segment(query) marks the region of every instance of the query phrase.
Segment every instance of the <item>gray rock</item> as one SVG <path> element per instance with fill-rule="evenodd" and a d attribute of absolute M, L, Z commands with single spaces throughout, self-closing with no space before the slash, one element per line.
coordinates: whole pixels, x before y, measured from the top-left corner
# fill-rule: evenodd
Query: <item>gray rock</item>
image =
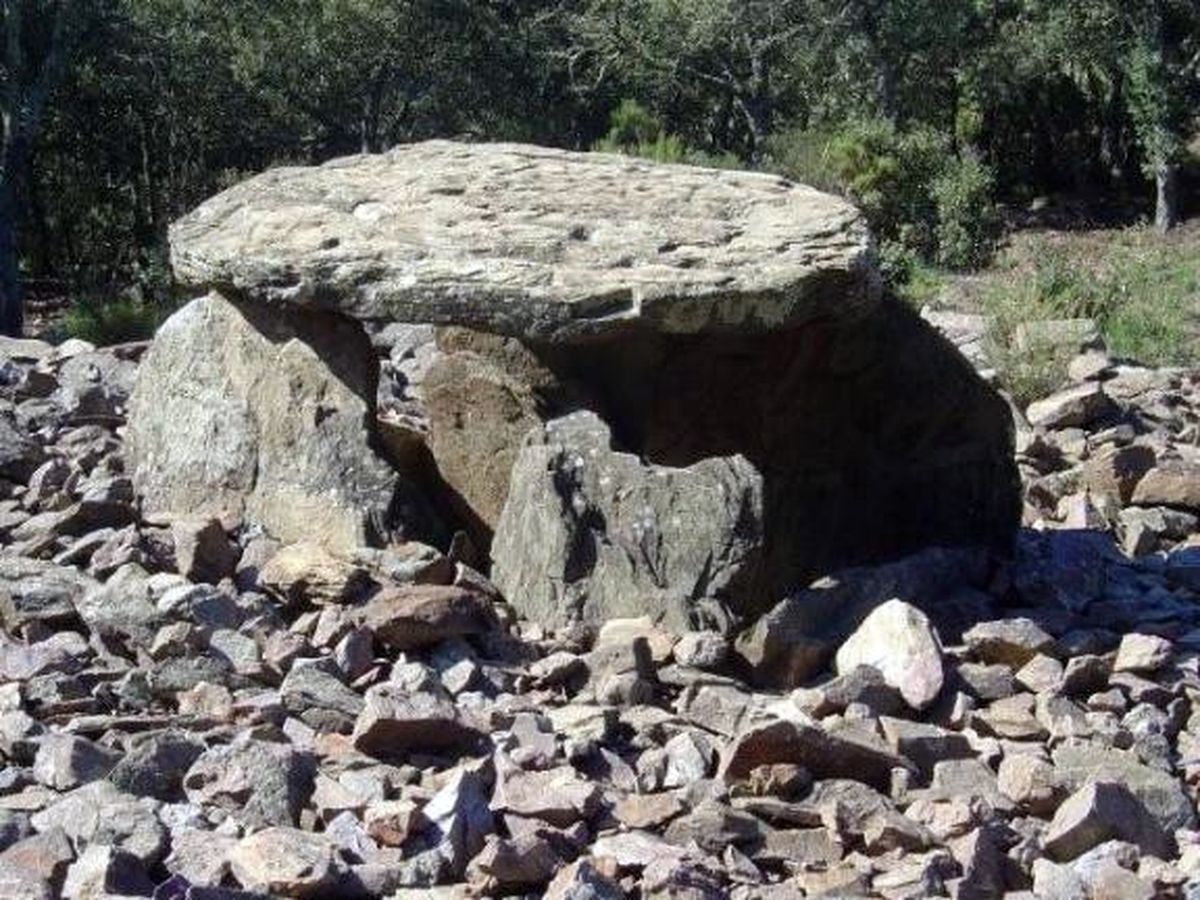
<path fill-rule="evenodd" d="M 86 848 L 68 870 L 62 891 L 63 900 L 103 900 L 110 896 L 148 896 L 153 892 L 154 884 L 144 870 L 140 861 L 131 854 L 108 846 L 92 845 Z"/>
<path fill-rule="evenodd" d="M 1061 804 L 1056 813 L 1045 838 L 1045 850 L 1050 857 L 1060 862 L 1072 860 L 1106 840 L 1119 839 L 1135 844 L 1145 852 L 1165 859 L 1175 855 L 1174 842 L 1133 794 L 1122 784 L 1101 781 L 1087 784 Z"/>
<path fill-rule="evenodd" d="M 336 298 L 338 309 L 364 319 L 468 325 L 495 332 L 557 339 L 619 331 L 636 322 L 671 332 L 769 329 L 866 308 L 878 297 L 865 225 L 850 204 L 774 176 L 658 165 L 625 157 L 515 145 L 460 144 L 432 141 L 398 148 L 384 155 L 348 157 L 319 167 L 274 169 L 220 194 L 171 227 L 172 258 L 178 278 L 188 284 L 228 287 L 254 298 L 305 305 Z M 412 222 L 442 223 L 446 238 L 431 245 Z"/>
<path fill-rule="evenodd" d="M 38 749 L 33 768 L 34 775 L 40 783 L 60 791 L 65 791 L 107 776 L 121 757 L 120 753 L 78 736 L 61 734 L 50 734 L 40 739 Z"/>
<path fill-rule="evenodd" d="M 45 454 L 40 445 L 16 427 L 14 423 L 6 416 L 0 416 L 0 477 L 20 483 L 26 482 L 45 459 Z"/>
<path fill-rule="evenodd" d="M 312 791 L 313 765 L 308 757 L 289 746 L 248 739 L 229 745 L 211 748 L 198 758 L 184 776 L 183 784 L 188 800 L 194 803 L 214 806 L 253 827 L 294 824 Z"/>
<path fill-rule="evenodd" d="M 314 660 L 298 660 L 291 668 L 280 687 L 280 695 L 284 708 L 318 731 L 347 733 L 351 731 L 357 718 L 364 708 L 364 698 L 343 683 L 336 663 L 330 656 Z"/>
<path fill-rule="evenodd" d="M 320 896 L 329 890 L 336 878 L 338 867 L 334 847 L 324 836 L 285 826 L 273 826 L 242 839 L 229 853 L 231 871 L 244 888 L 267 892 L 272 896 L 299 898 Z"/>
<path fill-rule="evenodd" d="M 212 293 L 187 305 L 164 323 L 138 371 L 138 386 L 131 399 L 127 448 L 137 488 L 149 513 L 182 515 L 237 515 L 262 524 L 281 540 L 310 539 L 347 550 L 384 531 L 395 478 L 370 447 L 376 373 L 367 338 L 355 324 L 316 311 L 284 315 L 266 307 L 239 305 Z"/>
<path fill-rule="evenodd" d="M 579 412 L 551 422 L 522 449 L 514 466 L 509 495 L 492 544 L 493 580 L 513 605 L 529 619 L 549 624 L 580 620 L 592 622 L 644 614 L 664 617 L 664 625 L 680 630 L 700 620 L 722 625 L 723 608 L 740 611 L 752 605 L 746 595 L 757 581 L 762 539 L 762 486 L 760 476 L 743 457 L 711 458 L 681 470 L 646 465 L 638 457 L 613 450 L 610 428 L 591 412 Z"/>
<path fill-rule="evenodd" d="M 923 710 L 936 700 L 942 689 L 944 678 L 941 643 L 927 616 L 918 609 L 898 599 L 892 599 L 872 610 L 836 654 L 837 672 L 844 674 L 860 666 L 872 666 L 880 671 L 886 683 L 898 690 L 906 702 L 915 710 Z"/>
<path fill-rule="evenodd" d="M 75 604 L 89 591 L 98 586 L 95 581 L 72 567 L 58 565 L 9 553 L 0 553 L 0 620 L 9 631 L 15 631 L 32 621 L 38 621 L 52 627 L 68 624 L 76 619 Z"/>
<path fill-rule="evenodd" d="M 484 772 L 478 765 L 458 769 L 422 809 L 423 818 L 427 821 L 430 840 L 452 871 L 461 874 L 469 861 L 482 849 L 487 836 L 493 832 L 495 823 L 488 799 L 489 784 Z"/>
<path fill-rule="evenodd" d="M 185 774 L 206 749 L 202 741 L 186 732 L 173 730 L 143 735 L 136 738 L 108 775 L 108 780 L 121 790 L 131 795 L 153 797 L 168 803 L 183 798 L 182 784 Z"/>
<path fill-rule="evenodd" d="M 364 707 L 355 724 L 352 735 L 355 747 L 364 753 L 381 759 L 402 758 L 410 752 L 467 751 L 484 736 L 474 723 L 451 702 L 430 693 L 410 693 L 391 685 L 374 685 L 364 696 Z"/>
<path fill-rule="evenodd" d="M 1143 764 L 1134 753 L 1083 744 L 1063 744 L 1054 750 L 1052 756 L 1055 766 L 1072 790 L 1078 790 L 1093 781 L 1115 782 L 1126 786 L 1157 821 L 1162 831 L 1171 835 L 1177 828 L 1194 828 L 1197 820 L 1195 808 L 1178 779 L 1169 773 Z"/>

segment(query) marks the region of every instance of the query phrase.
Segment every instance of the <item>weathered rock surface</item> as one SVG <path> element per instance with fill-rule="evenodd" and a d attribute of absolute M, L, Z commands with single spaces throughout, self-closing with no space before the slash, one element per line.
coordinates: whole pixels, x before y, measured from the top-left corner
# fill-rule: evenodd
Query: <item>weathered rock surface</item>
<path fill-rule="evenodd" d="M 172 259 L 177 275 L 187 284 L 223 289 L 262 300 L 339 310 L 358 318 L 462 325 L 521 337 L 563 339 L 624 331 L 634 323 L 676 333 L 772 329 L 871 306 L 879 294 L 866 229 L 858 211 L 843 201 L 775 176 L 658 165 L 624 157 L 506 144 L 485 145 L 430 141 L 374 156 L 347 157 L 316 168 L 279 168 L 252 178 L 206 202 L 171 228 Z"/>
<path fill-rule="evenodd" d="M 562 625 L 575 618 L 593 622 L 642 614 L 663 618 L 670 628 L 728 623 L 730 610 L 746 610 L 760 584 L 762 535 L 761 479 L 751 465 L 742 457 L 703 460 L 686 469 L 646 466 L 636 456 L 613 450 L 610 429 L 593 413 L 582 412 L 551 422 L 521 450 L 513 469 L 511 489 L 492 549 L 494 582 L 524 615 L 536 621 Z"/>
<path fill-rule="evenodd" d="M 138 385 L 132 397 L 128 449 L 137 488 L 150 514 L 237 516 L 260 523 L 282 540 L 308 539 L 346 550 L 386 531 L 396 477 L 371 448 L 376 371 L 367 337 L 351 322 L 316 312 L 289 316 L 266 306 L 238 304 L 215 293 L 190 303 L 163 324 L 138 373 Z"/>

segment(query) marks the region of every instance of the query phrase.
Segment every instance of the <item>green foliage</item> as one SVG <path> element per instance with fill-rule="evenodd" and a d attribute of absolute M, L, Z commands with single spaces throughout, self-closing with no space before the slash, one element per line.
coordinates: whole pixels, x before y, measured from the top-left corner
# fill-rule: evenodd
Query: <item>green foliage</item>
<path fill-rule="evenodd" d="M 856 122 L 839 131 L 791 130 L 776 137 L 770 144 L 772 166 L 795 180 L 849 195 L 863 210 L 880 244 L 880 256 L 886 278 L 895 285 L 906 284 L 916 267 L 935 263 L 953 269 L 974 269 L 989 263 L 999 232 L 999 221 L 993 196 L 994 183 L 991 171 L 974 153 L 955 154 L 950 137 L 923 126 L 904 131 L 881 119 Z"/>
<path fill-rule="evenodd" d="M 100 346 L 150 339 L 164 317 L 164 309 L 129 296 L 114 299 L 85 298 L 75 301 L 64 318 L 62 329 L 65 337 L 82 339 Z"/>
<path fill-rule="evenodd" d="M 975 269 L 986 265 L 992 258 L 999 233 L 999 218 L 993 199 L 993 174 L 973 153 L 948 160 L 930 187 L 936 206 L 937 262 L 951 269 Z"/>
<path fill-rule="evenodd" d="M 29 48 L 22 62 L 0 66 L 6 97 L 19 97 L 54 41 L 50 8 L 70 9 L 77 41 L 57 93 L 43 96 L 45 113 L 26 164 L 2 173 L 14 183 L 22 273 L 71 283 L 76 294 L 113 297 L 142 280 L 148 249 L 163 243 L 168 223 L 237 177 L 283 162 L 307 164 L 429 137 L 526 140 L 560 146 L 617 150 L 662 161 L 772 168 L 819 188 L 848 193 L 864 206 L 889 272 L 897 282 L 930 264 L 969 269 L 987 262 L 996 233 L 995 204 L 1063 191 L 1150 193 L 1148 179 L 1176 166 L 1200 105 L 1200 6 L 1193 0 L 887 0 L 327 0 L 91 0 L 87 3 L 14 0 L 0 18 L 0 30 L 19 24 L 25 36 L 2 45 Z"/>
<path fill-rule="evenodd" d="M 791 128 L 773 135 L 767 145 L 767 165 L 773 170 L 785 175 L 791 179 L 829 193 L 841 193 L 845 188 L 834 160 L 831 148 L 835 132 L 827 129 Z"/>
<path fill-rule="evenodd" d="M 739 161 L 731 154 L 710 154 L 690 148 L 679 137 L 665 132 L 657 119 L 647 110 L 635 101 L 627 99 L 620 103 L 610 116 L 610 132 L 592 146 L 593 151 L 622 153 L 663 163 L 691 164 L 719 168 L 738 167 Z"/>

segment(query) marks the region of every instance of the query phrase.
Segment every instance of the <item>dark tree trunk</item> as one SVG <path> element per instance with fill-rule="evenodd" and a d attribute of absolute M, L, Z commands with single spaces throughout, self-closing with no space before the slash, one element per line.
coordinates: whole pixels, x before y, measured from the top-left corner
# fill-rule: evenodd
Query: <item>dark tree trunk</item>
<path fill-rule="evenodd" d="M 1170 163 L 1162 163 L 1156 169 L 1156 199 L 1155 224 L 1158 231 L 1165 233 L 1179 224 L 1180 219 L 1178 177 L 1178 167 Z"/>
<path fill-rule="evenodd" d="M 0 175 L 0 333 L 8 336 L 21 337 L 23 329 L 23 302 L 21 291 L 17 239 L 15 190 L 10 178 Z"/>

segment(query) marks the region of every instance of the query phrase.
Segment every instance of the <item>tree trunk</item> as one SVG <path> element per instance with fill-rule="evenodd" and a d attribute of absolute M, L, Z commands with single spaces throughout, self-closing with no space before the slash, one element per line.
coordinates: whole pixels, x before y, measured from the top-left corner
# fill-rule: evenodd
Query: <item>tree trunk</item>
<path fill-rule="evenodd" d="M 16 219 L 16 199 L 12 180 L 6 175 L 0 177 L 0 333 L 8 336 L 21 337 L 23 329 L 23 300 L 21 294 Z"/>
<path fill-rule="evenodd" d="M 1164 233 L 1175 227 L 1180 221 L 1178 178 L 1178 167 L 1170 163 L 1163 163 L 1155 168 L 1156 194 L 1155 224 L 1158 231 Z"/>

